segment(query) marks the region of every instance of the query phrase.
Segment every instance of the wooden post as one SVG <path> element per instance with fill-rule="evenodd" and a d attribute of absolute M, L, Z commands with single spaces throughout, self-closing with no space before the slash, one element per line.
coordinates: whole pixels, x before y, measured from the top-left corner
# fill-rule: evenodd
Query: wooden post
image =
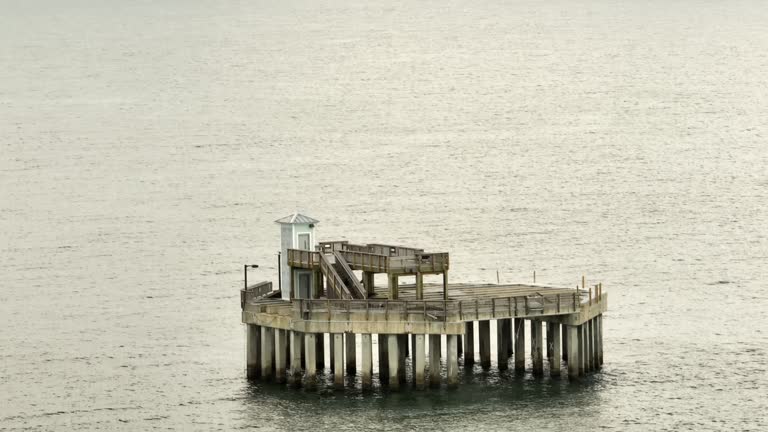
<path fill-rule="evenodd" d="M 325 333 L 318 333 L 314 339 L 315 347 L 315 361 L 316 369 L 321 369 L 325 368 L 325 342 L 324 344 L 325 337 Z M 306 361 L 305 366 L 306 368 Z M 305 340 L 306 343 L 306 337 Z"/>
<path fill-rule="evenodd" d="M 424 296 L 423 289 L 423 274 L 417 271 L 416 276 L 416 287 L 415 285 L 416 293 L 416 300 L 423 300 Z"/>
<path fill-rule="evenodd" d="M 389 299 L 394 300 L 398 299 L 399 284 L 398 275 L 394 274 L 388 274 L 388 283 Z"/>
<path fill-rule="evenodd" d="M 481 365 L 482 369 L 489 369 L 491 365 L 490 352 L 490 320 L 482 320 L 478 322 L 479 326 L 479 342 Z"/>
<path fill-rule="evenodd" d="M 448 294 L 448 271 L 444 269 L 443 274 L 443 297 L 444 301 L 449 299 Z"/>

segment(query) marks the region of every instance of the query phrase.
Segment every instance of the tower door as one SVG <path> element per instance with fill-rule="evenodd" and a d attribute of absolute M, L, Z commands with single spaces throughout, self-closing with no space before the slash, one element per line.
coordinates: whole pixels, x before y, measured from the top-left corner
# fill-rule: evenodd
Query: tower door
<path fill-rule="evenodd" d="M 307 272 L 300 272 L 298 275 L 298 298 L 309 299 L 311 298 L 311 273 Z"/>
<path fill-rule="evenodd" d="M 304 234 L 299 234 L 298 237 L 298 249 L 303 250 L 310 250 L 310 234 L 306 233 Z"/>

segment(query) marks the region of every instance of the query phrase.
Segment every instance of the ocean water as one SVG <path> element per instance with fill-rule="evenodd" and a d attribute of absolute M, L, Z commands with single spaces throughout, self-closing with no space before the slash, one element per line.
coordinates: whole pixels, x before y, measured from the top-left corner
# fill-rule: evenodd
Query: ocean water
<path fill-rule="evenodd" d="M 0 430 L 598 430 L 768 430 L 768 293 L 768 31 L 768 10 L 762 1 L 657 0 L 344 2 L 199 0 L 193 1 L 0 0 Z M 539 282 L 559 286 L 603 282 L 610 306 L 604 320 L 604 369 L 580 384 L 476 369 L 462 373 L 461 390 L 362 394 L 353 379 L 347 392 L 304 392 L 244 380 L 244 335 L 239 312 L 242 263 L 261 264 L 249 277 L 275 280 L 279 230 L 273 221 L 296 210 L 317 218 L 319 238 L 398 243 L 451 252 L 453 282 L 495 282 L 530 282 L 534 270 Z"/>

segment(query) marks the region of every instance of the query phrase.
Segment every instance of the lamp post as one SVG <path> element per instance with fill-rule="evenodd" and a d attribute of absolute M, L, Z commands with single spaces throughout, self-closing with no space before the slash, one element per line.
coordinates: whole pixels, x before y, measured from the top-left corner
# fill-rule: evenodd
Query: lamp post
<path fill-rule="evenodd" d="M 247 290 L 248 288 L 247 277 L 247 269 L 250 268 L 255 269 L 259 267 L 258 265 L 246 265 L 248 264 L 244 265 L 244 290 L 248 291 Z"/>

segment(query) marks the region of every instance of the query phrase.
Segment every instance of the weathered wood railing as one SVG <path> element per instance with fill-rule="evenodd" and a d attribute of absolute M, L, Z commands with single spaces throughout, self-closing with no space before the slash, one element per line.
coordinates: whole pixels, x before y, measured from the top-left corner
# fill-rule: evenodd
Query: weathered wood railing
<path fill-rule="evenodd" d="M 325 275 L 327 280 L 326 285 L 327 296 L 339 299 L 353 299 L 353 295 L 350 293 L 343 280 L 333 267 L 333 266 L 328 259 L 328 255 L 318 253 L 320 262 L 320 270 Z"/>
<path fill-rule="evenodd" d="M 308 269 L 317 268 L 320 264 L 320 253 L 315 251 L 292 249 L 288 249 L 287 254 L 287 261 L 289 266 L 293 267 L 308 268 Z"/>
<path fill-rule="evenodd" d="M 388 263 L 389 257 L 381 255 L 364 252 L 352 251 L 348 250 L 338 251 L 338 252 L 349 264 L 353 269 L 381 273 L 386 273 L 388 270 Z"/>
<path fill-rule="evenodd" d="M 411 256 L 389 257 L 389 271 L 392 273 L 414 273 L 419 272 L 423 273 L 436 272 L 442 272 L 449 269 L 449 253 L 418 253 Z"/>
<path fill-rule="evenodd" d="M 263 281 L 249 286 L 244 290 L 240 290 L 241 294 L 241 310 L 245 304 L 250 303 L 251 301 L 264 296 L 273 292 L 273 287 L 272 282 L 267 281 Z"/>
<path fill-rule="evenodd" d="M 347 262 L 339 251 L 334 251 L 333 255 L 337 263 L 346 276 L 347 287 L 356 298 L 363 299 L 367 298 L 367 292 L 352 270 Z"/>

